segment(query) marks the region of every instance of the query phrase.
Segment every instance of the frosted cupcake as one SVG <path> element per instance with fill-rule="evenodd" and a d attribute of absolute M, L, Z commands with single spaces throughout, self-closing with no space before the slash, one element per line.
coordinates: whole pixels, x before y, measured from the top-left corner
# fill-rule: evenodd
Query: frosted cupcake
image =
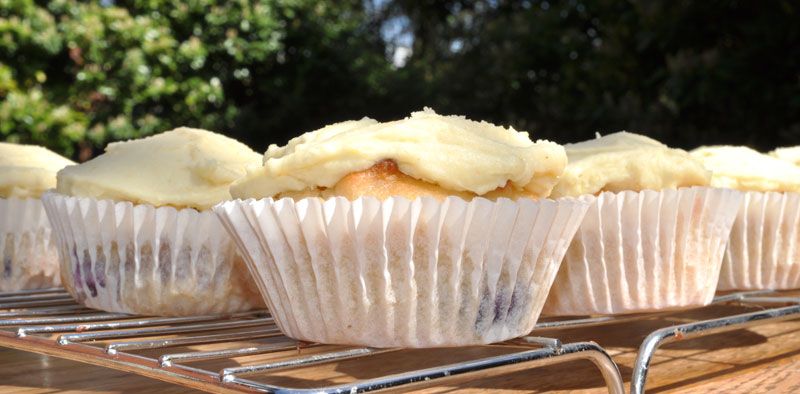
<path fill-rule="evenodd" d="M 718 286 L 719 290 L 793 289 L 800 288 L 800 193 L 800 168 L 790 162 L 766 155 L 746 147 L 718 146 L 714 147 L 702 147 L 692 151 L 692 155 L 703 161 L 706 166 L 713 171 L 712 185 L 746 191 L 731 233 L 730 240 L 725 256 Z M 784 159 L 791 159 L 790 149 L 776 154 Z"/>
<path fill-rule="evenodd" d="M 192 315 L 236 312 L 264 306 L 254 283 L 229 236 L 209 207 L 221 201 L 230 199 L 229 184 L 246 173 L 246 167 L 260 165 L 260 156 L 241 143 L 209 131 L 180 128 L 146 138 L 109 144 L 103 154 L 91 161 L 59 171 L 56 192 L 44 194 L 43 200 L 55 232 L 62 261 L 61 273 L 64 286 L 80 302 L 87 306 L 108 311 L 150 315 Z"/>
<path fill-rule="evenodd" d="M 0 142 L 0 256 L 2 263 L 0 274 L 0 292 L 8 292 L 26 289 L 37 289 L 55 287 L 59 285 L 58 268 L 58 258 L 49 223 L 40 199 L 41 194 L 46 190 L 55 186 L 57 171 L 75 163 L 42 147 L 29 145 L 22 145 Z"/>
<path fill-rule="evenodd" d="M 454 116 L 441 116 L 428 109 L 398 121 L 382 123 L 367 119 L 336 124 L 295 138 L 284 147 L 271 146 L 265 154 L 264 166 L 233 185 L 232 196 L 251 199 L 224 203 L 215 208 L 243 251 L 279 327 L 290 337 L 315 342 L 391 347 L 456 346 L 496 342 L 526 334 L 533 328 L 567 245 L 585 213 L 585 204 L 572 199 L 559 201 L 533 199 L 548 195 L 567 162 L 562 146 L 546 141 L 532 142 L 526 133 Z"/>
<path fill-rule="evenodd" d="M 619 314 L 692 307 L 709 303 L 713 298 L 725 246 L 741 196 L 735 191 L 708 187 L 711 175 L 700 162 L 683 150 L 670 148 L 652 139 L 631 133 L 619 132 L 585 142 L 565 145 L 570 162 L 554 191 L 553 196 L 580 196 L 593 202 L 567 252 L 543 311 L 549 315 L 574 315 Z"/>

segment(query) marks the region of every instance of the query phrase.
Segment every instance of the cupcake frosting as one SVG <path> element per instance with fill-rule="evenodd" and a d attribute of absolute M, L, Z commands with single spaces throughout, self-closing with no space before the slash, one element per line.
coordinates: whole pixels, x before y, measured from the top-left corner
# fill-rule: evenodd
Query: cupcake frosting
<path fill-rule="evenodd" d="M 724 187 L 748 191 L 800 192 L 800 167 L 793 164 L 759 152 L 744 146 L 713 146 L 696 148 L 691 154 L 701 160 L 713 173 L 711 185 L 717 187 Z"/>
<path fill-rule="evenodd" d="M 549 141 L 532 142 L 527 133 L 482 122 L 473 121 L 461 116 L 442 116 L 427 108 L 422 111 L 413 113 L 406 119 L 382 123 L 369 119 L 334 124 L 293 139 L 283 148 L 272 144 L 264 155 L 264 165 L 236 183 L 231 189 L 233 197 L 268 197 L 289 191 L 300 191 L 320 187 L 331 187 L 348 174 L 366 169 L 383 160 L 394 160 L 403 174 L 456 191 L 466 191 L 481 195 L 509 184 L 538 196 L 547 196 L 566 165 L 566 156 L 561 146 Z"/>
<path fill-rule="evenodd" d="M 778 148 L 769 153 L 769 155 L 778 159 L 789 162 L 796 165 L 800 165 L 800 146 L 796 146 L 792 147 L 786 147 Z"/>
<path fill-rule="evenodd" d="M 670 148 L 660 142 L 644 136 L 622 131 L 582 142 L 564 145 L 569 161 L 560 181 L 553 190 L 552 197 L 575 196 L 586 194 L 595 194 L 605 191 L 617 192 L 626 190 L 639 191 L 647 189 L 657 190 L 690 186 L 704 186 L 709 184 L 710 172 L 706 170 L 700 161 L 693 158 L 684 150 Z"/>
<path fill-rule="evenodd" d="M 77 166 L 68 167 L 58 173 L 57 192 L 68 195 L 149 204 L 156 206 L 190 207 L 201 210 L 206 209 L 221 201 L 230 199 L 229 187 L 231 183 L 245 174 L 247 166 L 258 167 L 262 158 L 245 145 L 227 137 L 204 130 L 185 128 L 179 128 L 146 138 L 109 144 L 104 154 Z"/>
<path fill-rule="evenodd" d="M 75 163 L 43 147 L 31 145 L 24 145 L 0 142 L 0 198 L 38 198 L 46 190 L 56 186 L 56 173 L 64 167 Z"/>

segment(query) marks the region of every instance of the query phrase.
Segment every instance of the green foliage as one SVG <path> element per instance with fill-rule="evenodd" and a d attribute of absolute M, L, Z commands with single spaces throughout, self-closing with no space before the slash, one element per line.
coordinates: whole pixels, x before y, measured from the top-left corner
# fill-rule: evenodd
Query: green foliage
<path fill-rule="evenodd" d="M 358 96 L 356 106 L 364 106 L 369 97 L 358 92 L 373 74 L 388 68 L 376 36 L 363 28 L 364 15 L 359 1 L 343 2 L 333 6 L 305 0 L 237 1 L 194 0 L 179 4 L 169 1 L 119 1 L 107 6 L 97 2 L 58 0 L 42 5 L 31 0 L 0 0 L 0 126 L 3 139 L 43 144 L 72 156 L 75 147 L 101 147 L 110 141 L 137 137 L 183 125 L 226 131 L 265 148 L 266 130 L 291 123 L 309 127 L 305 103 L 333 101 L 343 92 Z M 310 82 L 318 73 L 332 74 L 323 87 Z"/>
<path fill-rule="evenodd" d="M 394 1 L 393 16 L 410 16 L 409 27 L 415 38 L 414 54 L 407 67 L 415 68 L 427 78 L 427 88 L 434 92 L 425 103 L 442 109 L 511 124 L 563 143 L 591 138 L 594 132 L 625 129 L 648 133 L 663 141 L 688 148 L 703 144 L 750 144 L 767 150 L 777 145 L 800 145 L 800 22 L 800 8 L 796 2 L 658 1 L 572 0 L 567 1 Z"/>
<path fill-rule="evenodd" d="M 110 141 L 137 137 L 183 125 L 222 131 L 262 151 L 268 143 L 280 143 L 297 134 L 335 121 L 370 116 L 380 119 L 398 118 L 424 106 L 530 130 L 535 137 L 567 142 L 590 138 L 595 131 L 633 130 L 645 132 L 669 143 L 685 147 L 713 143 L 751 144 L 761 148 L 800 143 L 800 11 L 794 2 L 656 1 L 571 0 L 563 1 L 446 0 L 442 1 L 387 0 L 326 2 L 306 0 L 190 0 L 179 2 L 159 0 L 107 0 L 103 2 L 70 0 L 0 0 L 0 139 L 42 144 L 74 157 L 88 158 Z M 394 50 L 408 45 L 413 53 L 404 65 L 392 64 Z"/>

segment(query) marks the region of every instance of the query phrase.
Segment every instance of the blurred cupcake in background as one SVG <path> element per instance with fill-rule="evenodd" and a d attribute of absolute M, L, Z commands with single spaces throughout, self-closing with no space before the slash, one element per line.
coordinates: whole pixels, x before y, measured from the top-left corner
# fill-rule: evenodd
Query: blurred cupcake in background
<path fill-rule="evenodd" d="M 271 146 L 266 153 L 263 166 L 231 186 L 232 197 L 249 199 L 222 203 L 215 208 L 244 253 L 279 327 L 290 337 L 315 342 L 391 347 L 457 346 L 501 341 L 527 334 L 533 328 L 567 245 L 584 215 L 586 204 L 570 198 L 560 201 L 545 200 L 567 163 L 563 147 L 548 141 L 532 142 L 527 133 L 455 116 L 441 116 L 427 108 L 401 120 L 383 123 L 368 119 L 334 124 L 291 140 L 286 147 Z"/>
<path fill-rule="evenodd" d="M 719 281 L 718 290 L 800 289 L 800 168 L 792 163 L 795 149 L 778 149 L 770 156 L 742 146 L 713 146 L 694 149 L 691 153 L 713 171 L 712 185 L 740 190 L 745 192 L 730 238 Z"/>
<path fill-rule="evenodd" d="M 624 132 L 618 132 L 588 141 L 564 145 L 570 161 L 552 197 L 579 196 L 593 202 L 567 252 L 543 311 L 546 315 L 585 315 L 630 313 L 691 307 L 708 304 L 714 295 L 725 245 L 742 195 L 736 191 L 708 187 L 712 175 L 700 162 L 685 151 L 671 148 L 645 136 Z"/>
<path fill-rule="evenodd" d="M 249 274 L 231 239 L 209 207 L 230 198 L 229 185 L 245 174 L 247 166 L 260 166 L 261 157 L 243 144 L 224 136 L 203 130 L 180 128 L 146 138 L 109 144 L 104 154 L 84 163 L 59 172 L 56 192 L 46 193 L 43 198 L 50 219 L 56 232 L 62 263 L 61 273 L 64 286 L 80 302 L 87 306 L 108 311 L 152 315 L 193 315 L 242 311 L 264 306 Z"/>
<path fill-rule="evenodd" d="M 60 283 L 58 273 L 58 257 L 50 226 L 40 198 L 45 190 L 55 187 L 57 171 L 75 163 L 51 151 L 39 146 L 4 143 L 0 142 L 0 256 L 2 263 L 0 274 L 0 292 L 56 287 Z"/>

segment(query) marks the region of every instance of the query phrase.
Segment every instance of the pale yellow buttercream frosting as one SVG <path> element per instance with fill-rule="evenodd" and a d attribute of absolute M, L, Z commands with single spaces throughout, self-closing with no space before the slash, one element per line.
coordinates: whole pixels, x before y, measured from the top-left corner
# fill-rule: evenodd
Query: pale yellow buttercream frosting
<path fill-rule="evenodd" d="M 569 162 L 559 182 L 554 189 L 551 197 L 576 196 L 586 194 L 596 194 L 604 191 L 617 192 L 627 190 L 639 191 L 648 189 L 653 190 L 691 186 L 705 186 L 709 184 L 710 174 L 699 161 L 693 158 L 684 150 L 670 148 L 656 140 L 637 134 L 625 132 L 618 132 L 591 140 L 565 145 Z"/>
<path fill-rule="evenodd" d="M 784 161 L 790 162 L 796 165 L 800 165 L 800 146 L 795 146 L 793 147 L 784 147 L 778 148 L 769 153 L 770 156 L 777 158 Z"/>
<path fill-rule="evenodd" d="M 800 192 L 800 167 L 789 162 L 778 159 L 743 146 L 713 146 L 709 147 L 701 147 L 691 151 L 691 154 L 701 160 L 713 173 L 712 186 L 730 188 L 747 191 Z"/>
<path fill-rule="evenodd" d="M 75 163 L 43 147 L 32 145 L 25 145 L 0 142 L 0 198 L 38 198 L 46 190 L 56 186 L 56 173 L 64 167 Z"/>
<path fill-rule="evenodd" d="M 259 167 L 262 157 L 242 143 L 222 135 L 203 130 L 183 128 L 173 130 L 145 138 L 109 144 L 103 154 L 82 164 L 66 168 L 58 173 L 57 192 L 69 195 L 150 204 L 156 206 L 192 207 L 201 210 L 209 208 L 219 202 L 230 199 L 229 187 L 232 182 L 245 175 L 247 167 Z"/>
<path fill-rule="evenodd" d="M 442 116 L 427 108 L 401 120 L 382 123 L 369 119 L 334 124 L 293 139 L 283 148 L 272 144 L 265 154 L 263 167 L 251 172 L 231 188 L 231 195 L 238 198 L 254 198 L 271 197 L 283 192 L 300 191 L 322 187 L 330 187 L 349 174 L 369 168 L 381 160 L 394 160 L 401 172 L 411 177 L 438 185 L 444 189 L 470 192 L 480 195 L 508 185 L 526 191 L 535 196 L 546 197 L 566 164 L 566 156 L 561 146 L 549 141 L 532 142 L 527 133 L 482 122 L 473 121 L 461 116 Z"/>

